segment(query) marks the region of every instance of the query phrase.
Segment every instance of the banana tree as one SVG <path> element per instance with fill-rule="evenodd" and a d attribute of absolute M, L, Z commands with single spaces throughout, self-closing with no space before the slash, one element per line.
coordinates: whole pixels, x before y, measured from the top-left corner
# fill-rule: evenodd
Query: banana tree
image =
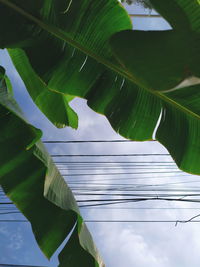
<path fill-rule="evenodd" d="M 87 99 L 89 106 L 95 111 L 105 115 L 114 129 L 123 136 L 129 139 L 140 141 L 151 140 L 156 127 L 156 139 L 166 147 L 181 170 L 200 175 L 200 148 L 199 133 L 200 129 L 199 58 L 200 1 L 194 0 L 150 0 L 151 5 L 170 23 L 172 30 L 159 32 L 152 31 L 148 32 L 132 30 L 132 26 L 129 16 L 117 0 L 47 0 L 43 1 L 39 0 L 0 0 L 0 48 L 7 48 L 15 67 L 23 80 L 30 95 L 40 109 L 55 126 L 59 127 L 70 126 L 76 128 L 78 119 L 76 113 L 69 107 L 69 101 L 77 96 Z M 7 125 L 6 132 L 1 131 L 0 137 L 4 145 L 6 136 L 12 135 L 13 140 L 21 136 L 22 142 L 21 146 L 11 146 L 9 142 L 5 145 L 10 147 L 10 155 L 6 162 L 2 154 L 2 162 L 1 183 L 6 193 L 22 211 L 32 224 L 34 233 L 39 245 L 49 258 L 72 228 L 74 229 L 71 239 L 60 256 L 61 267 L 72 260 L 71 266 L 80 266 L 79 257 L 74 257 L 75 252 L 87 261 L 85 266 L 103 266 L 90 237 L 86 227 L 82 221 L 70 191 L 66 185 L 59 191 L 58 185 L 62 179 L 53 166 L 40 144 L 36 143 L 40 132 L 27 124 L 22 119 L 23 123 L 20 133 L 17 128 L 14 132 L 11 124 Z M 29 189 L 34 185 L 33 176 L 40 189 L 40 201 L 49 206 L 49 213 L 61 212 L 52 228 L 42 237 L 45 223 L 40 219 L 43 203 L 38 211 L 34 205 L 37 191 Z M 25 202 L 33 206 L 33 217 L 28 212 L 20 198 L 26 196 L 27 186 L 30 191 Z M 16 174 L 23 170 L 21 163 L 28 159 L 33 169 L 27 169 L 23 176 Z M 60 225 L 65 217 L 69 222 L 62 232 Z M 27 178 L 21 185 L 16 176 Z M 6 99 L 6 104 L 1 105 L 8 110 L 11 104 Z M 18 114 L 14 110 L 15 120 L 19 121 Z M 55 240 L 47 241 L 49 236 L 54 236 Z M 4 185 L 8 179 L 9 185 Z M 3 74 L 2 82 L 6 79 Z M 39 176 L 33 172 L 40 172 Z M 6 174 L 9 178 L 5 179 Z"/>

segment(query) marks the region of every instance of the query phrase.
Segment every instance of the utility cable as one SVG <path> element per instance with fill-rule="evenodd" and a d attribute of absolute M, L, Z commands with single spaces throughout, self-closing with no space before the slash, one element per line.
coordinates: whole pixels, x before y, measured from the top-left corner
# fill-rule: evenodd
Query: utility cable
<path fill-rule="evenodd" d="M 51 154 L 51 157 L 138 157 L 143 156 L 141 157 L 152 156 L 150 157 L 155 156 L 169 156 L 171 155 L 167 153 L 167 154 L 162 153 L 154 154 L 144 153 L 146 154 L 137 154 L 133 153 L 135 154 Z"/>

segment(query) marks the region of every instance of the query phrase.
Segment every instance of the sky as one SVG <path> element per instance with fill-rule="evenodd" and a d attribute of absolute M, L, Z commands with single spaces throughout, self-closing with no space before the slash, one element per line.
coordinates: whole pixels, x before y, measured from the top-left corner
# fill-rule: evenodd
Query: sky
<path fill-rule="evenodd" d="M 174 223 L 87 223 L 88 226 L 107 267 L 128 267 L 132 266 L 137 267 L 178 267 L 199 266 L 199 260 L 200 242 L 199 235 L 200 231 L 197 223 L 178 224 L 176 227 Z M 35 106 L 25 89 L 23 84 L 11 63 L 5 51 L 0 51 L 0 64 L 5 67 L 8 75 L 12 81 L 15 96 L 25 115 L 31 123 L 43 131 L 43 140 L 104 140 L 123 139 L 117 134 L 116 134 L 105 117 L 94 112 L 88 108 L 85 100 L 78 98 L 72 101 L 71 105 L 79 115 L 79 126 L 78 130 L 67 128 L 59 130 L 54 127 Z M 200 208 L 197 204 L 180 203 L 176 202 L 151 201 L 124 205 L 122 209 L 81 209 L 82 214 L 85 219 L 116 220 L 186 220 L 198 214 L 198 210 L 173 209 L 176 208 Z M 57 266 L 57 252 L 50 262 L 47 261 L 42 253 L 37 246 L 28 223 L 9 223 L 0 223 L 0 263 L 48 266 Z M 89 144 L 47 145 L 49 152 L 56 154 L 86 154 L 153 153 L 167 153 L 164 147 L 156 142 L 130 142 L 132 143 Z M 161 18 L 133 18 L 133 25 L 134 29 L 143 30 L 163 30 L 170 29 L 168 23 Z M 157 179 L 159 175 L 154 174 L 150 179 L 142 181 L 147 185 L 185 181 L 184 177 L 176 177 L 175 175 L 161 179 Z M 148 13 L 149 11 L 137 6 L 127 6 L 129 13 Z M 97 180 L 106 179 L 106 177 L 90 177 L 91 181 L 90 184 L 94 185 Z M 194 184 L 198 186 L 198 177 L 192 176 L 185 177 L 197 183 Z M 117 182 L 109 179 L 107 183 L 107 188 Z M 161 158 L 153 156 L 148 160 L 155 161 L 161 160 Z M 135 183 L 141 183 L 137 174 L 135 178 Z M 123 182 L 128 184 L 128 180 L 122 180 L 123 176 L 117 183 Z M 114 164 L 123 172 L 124 170 L 123 166 Z M 163 162 L 171 159 L 167 156 L 162 158 Z M 10 215 L 7 215 L 6 219 L 14 218 Z M 125 160 L 132 161 L 131 157 Z M 123 158 L 118 158 L 119 162 Z M 136 160 L 141 162 L 141 158 Z M 146 208 L 156 208 L 151 210 Z M 17 218 L 22 218 L 20 214 Z"/>

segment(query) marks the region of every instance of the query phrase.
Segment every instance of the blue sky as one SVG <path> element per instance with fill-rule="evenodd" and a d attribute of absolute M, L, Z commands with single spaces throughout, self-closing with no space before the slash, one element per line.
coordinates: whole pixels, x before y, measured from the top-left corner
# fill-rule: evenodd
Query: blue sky
<path fill-rule="evenodd" d="M 109 224 L 100 224 L 89 223 L 88 226 L 98 247 L 107 267 L 128 267 L 132 266 L 139 267 L 178 267 L 199 266 L 199 260 L 198 256 L 200 249 L 200 241 L 198 236 L 199 230 L 198 224 L 178 224 L 177 228 L 173 223 L 169 224 L 146 223 L 125 224 L 121 223 Z M 25 90 L 24 86 L 18 75 L 15 71 L 5 51 L 0 51 L 0 64 L 5 66 L 8 75 L 12 80 L 15 96 L 29 121 L 34 125 L 43 130 L 43 139 L 56 140 L 118 139 L 122 138 L 115 133 L 104 116 L 95 113 L 87 107 L 86 101 L 78 98 L 72 101 L 72 106 L 79 115 L 79 127 L 77 131 L 69 128 L 59 130 L 54 127 L 35 106 Z M 56 254 L 49 263 L 39 249 L 31 232 L 29 224 L 25 223 L 23 225 L 18 223 L 12 224 L 0 223 L 0 263 L 21 264 L 53 266 L 57 266 Z M 83 153 L 99 154 L 112 152 L 113 154 L 122 153 L 166 153 L 166 151 L 161 145 L 156 142 L 133 142 L 133 143 L 109 145 L 88 145 L 48 146 L 50 153 L 68 153 L 72 154 Z M 183 219 L 188 219 L 198 213 L 198 211 L 189 210 L 137 210 L 133 211 L 127 210 L 121 210 L 121 212 L 113 210 L 102 210 L 88 210 L 82 211 L 84 218 L 115 219 L 132 219 L 136 220 L 159 219 L 174 220 Z M 133 23 L 134 29 L 147 30 L 163 30 L 171 28 L 162 18 L 134 18 Z M 155 202 L 149 202 L 147 203 L 135 204 L 135 207 L 155 207 L 159 208 L 176 207 L 192 207 L 188 204 Z M 127 7 L 130 13 L 144 12 L 148 12 L 137 6 Z M 173 179 L 165 179 L 165 182 L 171 182 Z M 174 177 L 175 182 L 180 180 Z M 153 179 L 149 182 L 156 182 Z M 193 181 L 197 178 L 192 177 Z M 4 218 L 12 218 L 8 216 Z"/>

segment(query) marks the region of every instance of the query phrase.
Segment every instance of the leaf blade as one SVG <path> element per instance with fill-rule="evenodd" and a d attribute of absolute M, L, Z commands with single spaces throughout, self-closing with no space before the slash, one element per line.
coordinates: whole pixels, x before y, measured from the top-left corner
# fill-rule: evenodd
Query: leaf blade
<path fill-rule="evenodd" d="M 30 125 L 20 116 L 15 111 L 16 103 L 8 103 L 11 96 L 7 95 L 8 98 L 6 103 L 0 94 L 0 108 L 1 112 L 0 121 L 1 125 L 0 140 L 1 151 L 0 156 L 1 167 L 0 172 L 0 184 L 6 194 L 21 211 L 31 223 L 32 229 L 39 246 L 46 256 L 50 258 L 55 251 L 69 234 L 75 225 L 78 218 L 81 218 L 78 207 L 72 193 L 41 143 L 38 139 L 41 134 Z M 81 238 L 74 233 L 73 238 L 77 239 L 76 251 L 73 250 L 73 258 L 76 252 L 83 250 Z M 103 263 L 99 261 L 100 258 L 96 249 L 96 255 L 92 251 L 94 258 L 94 266 L 103 266 Z M 4 77 L 2 74 L 0 81 L 1 88 L 5 91 L 4 82 Z M 91 238 L 91 246 L 95 247 Z M 6 96 L 4 93 L 4 99 Z"/>

